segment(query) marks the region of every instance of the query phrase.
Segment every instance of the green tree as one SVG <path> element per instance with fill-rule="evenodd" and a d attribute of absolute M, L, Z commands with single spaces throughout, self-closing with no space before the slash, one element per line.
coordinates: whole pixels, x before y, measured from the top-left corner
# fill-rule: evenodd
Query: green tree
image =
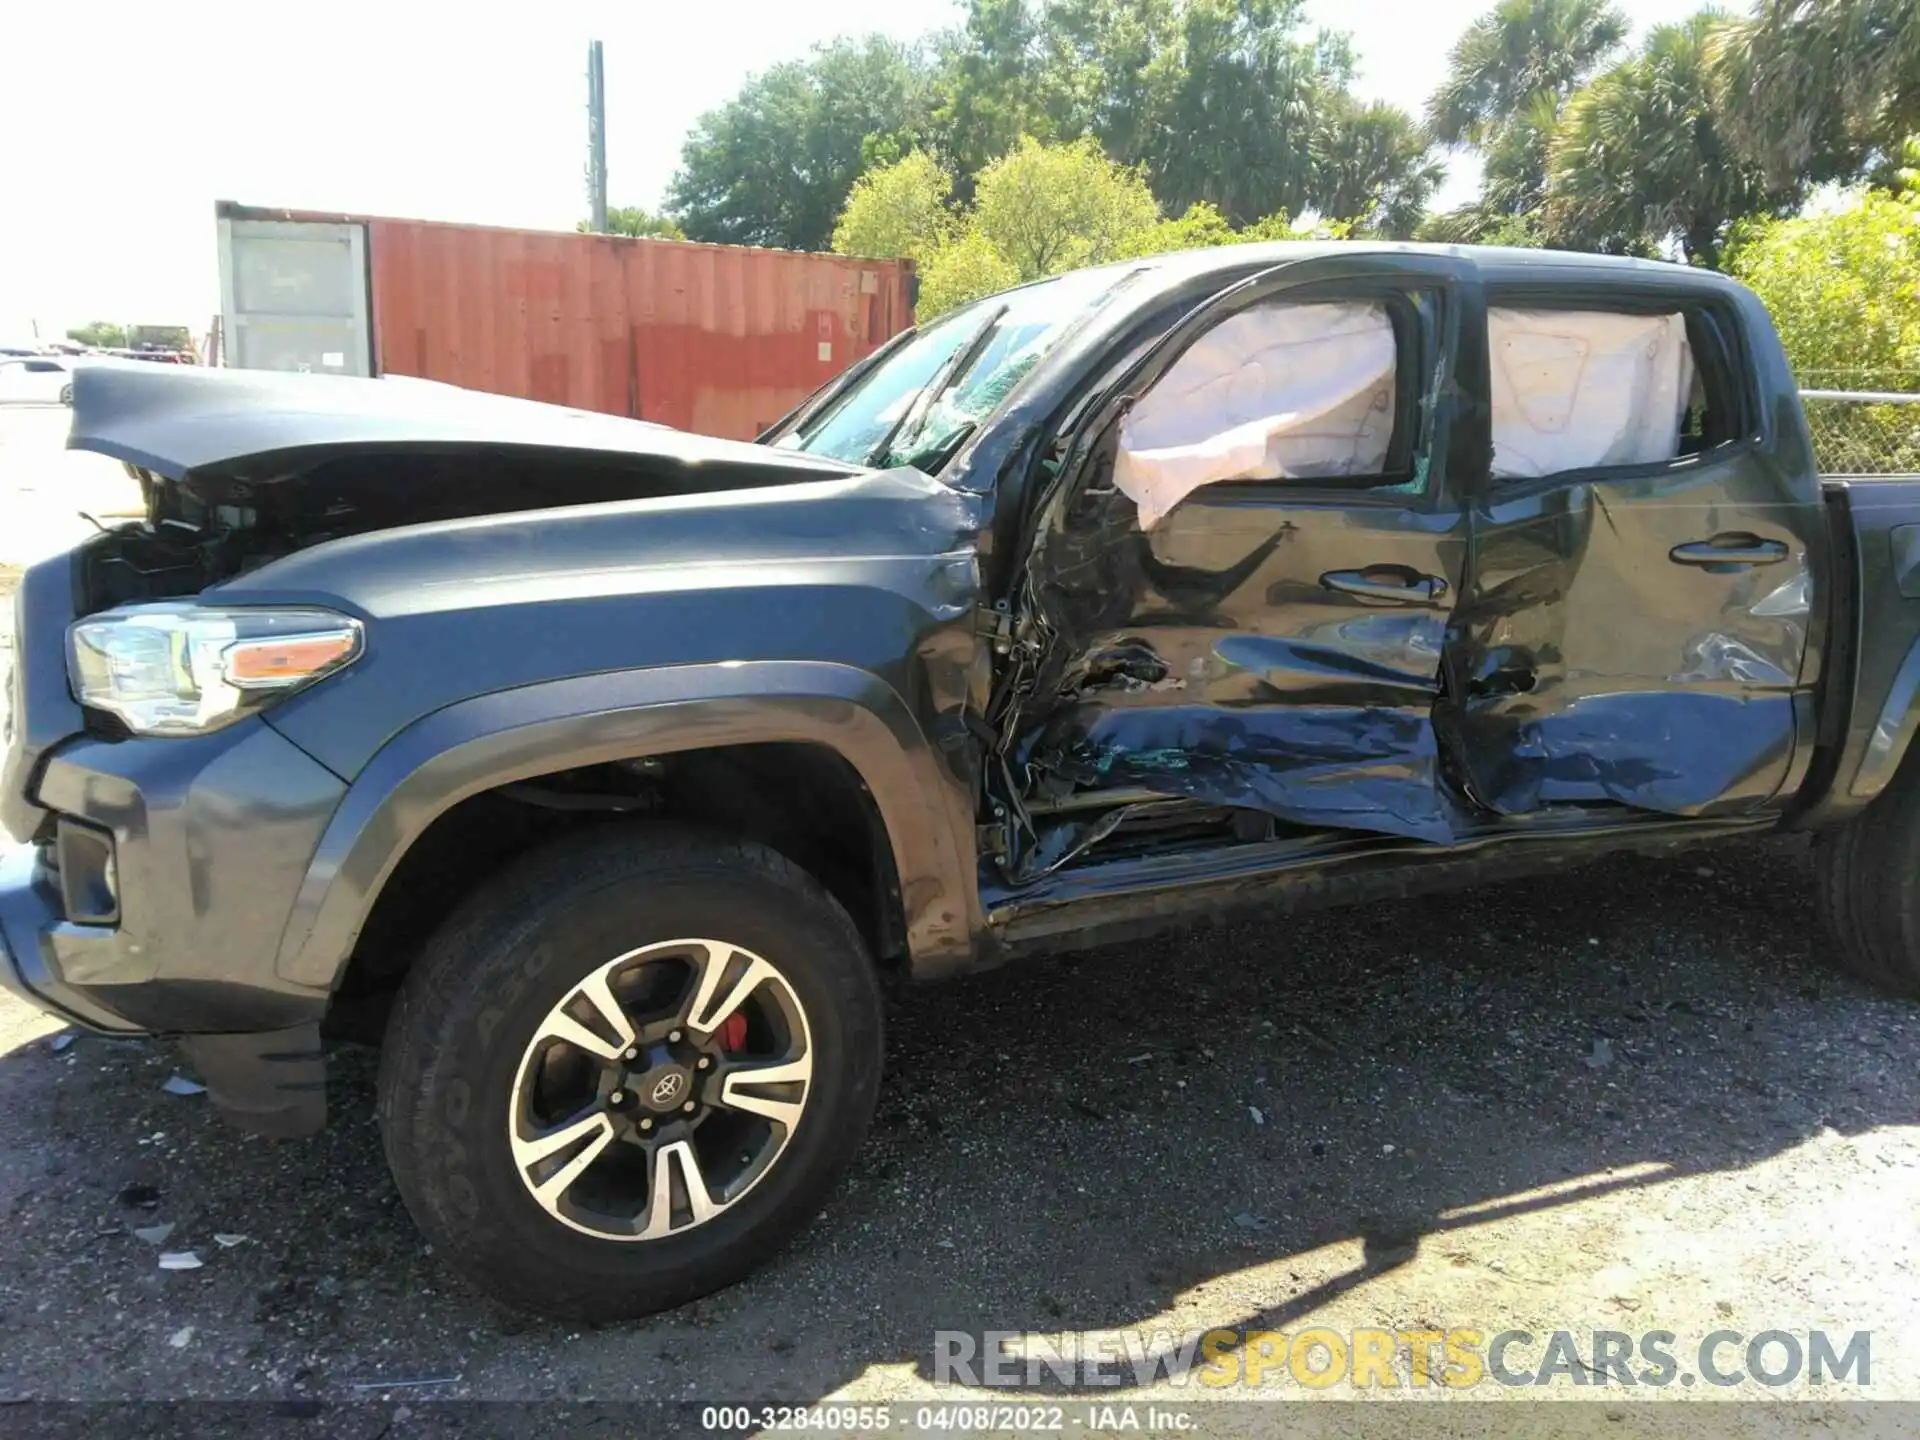
<path fill-rule="evenodd" d="M 1446 144 L 1483 146 L 1540 94 L 1569 95 L 1625 39 L 1629 27 L 1625 14 L 1604 0 L 1500 0 L 1496 7 L 1475 20 L 1450 52 L 1446 77 L 1428 103 L 1428 122 L 1435 136 Z"/>
<path fill-rule="evenodd" d="M 1135 258 L 1181 250 L 1205 248 L 1241 242 L 1244 232 L 1237 231 L 1218 209 L 1205 202 L 1197 202 L 1180 216 L 1160 219 L 1129 236 L 1121 245 L 1121 258 Z"/>
<path fill-rule="evenodd" d="M 1797 375 L 1812 384 L 1842 379 L 1846 388 L 1908 389 L 1920 368 L 1920 198 L 1870 189 L 1841 212 L 1753 222 L 1741 228 L 1729 252 L 1729 269 L 1767 303 Z"/>
<path fill-rule="evenodd" d="M 669 188 L 667 210 L 694 240 L 818 250 L 829 244 L 836 219 L 876 137 L 916 137 L 928 132 L 932 101 L 931 74 L 920 52 L 877 35 L 861 40 L 841 40 L 817 49 L 809 60 L 778 65 L 750 79 L 734 99 L 701 117 L 683 146 L 681 164 Z"/>
<path fill-rule="evenodd" d="M 1813 388 L 1902 391 L 1920 389 L 1920 194 L 1868 190 L 1843 212 L 1753 222 L 1741 228 L 1729 250 L 1729 268 L 1768 304 L 1798 380 Z M 1920 470 L 1920 416 L 1912 406 L 1876 406 L 1809 400 L 1806 408 L 1821 468 L 1849 472 Z"/>
<path fill-rule="evenodd" d="M 971 223 L 1024 280 L 1122 257 L 1131 237 L 1160 221 L 1160 212 L 1141 172 L 1111 161 L 1090 137 L 1061 146 L 1045 146 L 1029 137 L 979 174 Z"/>
<path fill-rule="evenodd" d="M 870 169 L 856 181 L 833 232 L 832 247 L 837 253 L 881 258 L 902 256 L 923 259 L 947 240 L 954 226 L 950 205 L 954 178 L 937 159 L 918 148 L 900 160 Z"/>
<path fill-rule="evenodd" d="M 934 250 L 919 267 L 920 286 L 916 306 L 916 319 L 922 324 L 960 305 L 1009 288 L 1025 278 L 979 229 L 968 227 Z"/>
<path fill-rule="evenodd" d="M 1052 134 L 1062 139 L 1092 134 L 1110 155 L 1132 165 L 1146 160 L 1165 105 L 1168 77 L 1175 71 L 1185 0 L 1043 0 L 1035 41 L 1038 69 L 1035 88 Z"/>
<path fill-rule="evenodd" d="M 1776 185 L 1854 178 L 1874 172 L 1885 178 L 1904 138 L 1920 127 L 1920 5 L 1913 0 L 1757 0 L 1750 16 L 1729 23 L 1717 38 L 1715 59 L 1732 138 Z"/>
<path fill-rule="evenodd" d="M 67 331 L 67 338 L 84 345 L 106 348 L 123 348 L 128 344 L 125 327 L 109 322 L 95 321 L 80 327 Z"/>
<path fill-rule="evenodd" d="M 951 201 L 952 177 L 936 160 L 920 151 L 871 171 L 856 183 L 835 231 L 835 247 L 843 253 L 911 256 L 919 265 L 918 317 L 922 324 L 961 304 L 1021 283 L 1086 265 L 1182 250 L 1266 240 L 1344 239 L 1352 229 L 1349 222 L 1325 219 L 1299 226 L 1282 210 L 1239 229 L 1208 202 L 1196 202 L 1177 217 L 1163 217 L 1138 169 L 1116 164 L 1089 138 L 1050 147 L 1028 137 L 981 172 L 973 204 L 957 208 Z"/>
<path fill-rule="evenodd" d="M 1041 71 L 1040 18 L 1027 0 L 971 0 L 962 29 L 941 37 L 935 42 L 938 72 L 933 127 L 945 151 L 952 156 L 964 182 L 1027 135 L 1049 138 L 1054 128 L 1040 96 Z"/>
<path fill-rule="evenodd" d="M 1796 202 L 1797 193 L 1769 194 L 1758 169 L 1731 148 L 1723 131 L 1710 59 L 1711 38 L 1724 16 L 1708 9 L 1679 24 L 1655 27 L 1637 54 L 1609 70 L 1568 101 L 1552 143 L 1546 217 L 1549 230 L 1564 243 L 1614 252 L 1653 253 L 1675 241 L 1690 262 L 1717 266 L 1723 237 L 1734 219 Z"/>
<path fill-rule="evenodd" d="M 607 228 L 605 233 L 629 237 L 686 240 L 686 234 L 674 220 L 641 207 L 609 207 L 607 214 Z M 577 232 L 592 233 L 590 220 L 581 220 L 576 227 Z"/>
<path fill-rule="evenodd" d="M 1427 134 L 1407 112 L 1386 103 L 1359 104 L 1342 95 L 1328 105 L 1316 145 L 1313 202 L 1319 213 L 1349 222 L 1365 233 L 1396 239 L 1411 239 L 1445 175 L 1445 165 L 1433 154 Z"/>
<path fill-rule="evenodd" d="M 1323 113 L 1342 93 L 1352 74 L 1352 57 L 1344 37 L 1305 34 L 1303 0 L 1185 0 L 1178 14 L 1175 44 L 1155 59 L 1155 109 L 1142 155 L 1120 154 L 1121 160 L 1146 162 L 1157 197 L 1168 210 L 1181 210 L 1197 200 L 1211 203 L 1239 225 L 1281 208 L 1294 213 L 1317 207 L 1315 151 Z"/>
<path fill-rule="evenodd" d="M 956 190 L 970 196 L 972 176 L 1026 135 L 1051 144 L 1090 137 L 1122 165 L 1143 167 L 1157 201 L 1171 214 L 1205 202 L 1239 225 L 1282 208 L 1295 213 L 1349 203 L 1373 222 L 1403 233 L 1433 188 L 1436 169 L 1412 119 L 1383 106 L 1359 106 L 1347 95 L 1354 64 L 1346 38 L 1309 29 L 1303 0 L 971 0 L 965 28 L 946 38 L 936 127 L 957 167 Z"/>
<path fill-rule="evenodd" d="M 1449 53 L 1447 74 L 1427 105 L 1429 131 L 1444 145 L 1477 147 L 1484 157 L 1485 183 L 1481 200 L 1451 222 L 1457 231 L 1471 239 L 1499 225 L 1501 217 L 1534 212 L 1544 200 L 1550 147 L 1564 103 L 1624 39 L 1629 29 L 1625 15 L 1606 0 L 1501 0 L 1494 9 L 1476 19 Z"/>

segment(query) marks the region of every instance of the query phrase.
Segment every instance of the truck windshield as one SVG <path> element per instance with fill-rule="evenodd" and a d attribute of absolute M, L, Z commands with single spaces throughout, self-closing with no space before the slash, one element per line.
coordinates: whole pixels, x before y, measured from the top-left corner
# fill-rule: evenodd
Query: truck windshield
<path fill-rule="evenodd" d="M 776 444 L 854 463 L 886 467 L 908 465 L 934 472 L 1074 324 L 1097 310 L 1135 273 L 1100 270 L 1071 273 L 969 305 L 933 323 L 801 427 L 780 438 Z"/>

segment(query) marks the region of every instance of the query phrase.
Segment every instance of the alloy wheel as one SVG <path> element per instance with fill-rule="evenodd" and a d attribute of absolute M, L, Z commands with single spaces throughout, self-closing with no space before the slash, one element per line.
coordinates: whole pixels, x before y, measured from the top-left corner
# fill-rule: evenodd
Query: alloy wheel
<path fill-rule="evenodd" d="M 514 1168 L 531 1198 L 553 1218 L 577 1231 L 612 1241 L 649 1241 L 683 1233 L 724 1213 L 766 1176 L 803 1122 L 814 1062 L 807 1017 L 793 986 L 769 960 L 723 941 L 686 938 L 628 951 L 593 970 L 550 1009 L 526 1046 L 511 1089 L 507 1125 Z"/>

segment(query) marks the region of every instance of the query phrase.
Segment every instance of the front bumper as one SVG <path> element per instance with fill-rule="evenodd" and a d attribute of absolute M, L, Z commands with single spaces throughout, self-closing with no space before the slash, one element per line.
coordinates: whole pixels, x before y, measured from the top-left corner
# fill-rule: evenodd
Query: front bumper
<path fill-rule="evenodd" d="M 66 684 L 63 641 L 75 607 L 72 556 L 56 556 L 28 569 L 15 602 L 17 632 L 7 696 L 0 696 L 0 825 L 22 844 L 0 843 L 0 988 L 73 1023 L 107 1033 L 181 1035 L 215 1102 L 250 1128 L 283 1135 L 317 1128 L 325 1113 L 318 1027 L 329 998 L 326 989 L 287 981 L 276 972 L 280 942 L 321 837 L 347 787 L 334 774 L 255 716 L 203 737 L 108 740 L 92 735 Z"/>
<path fill-rule="evenodd" d="M 40 846 L 22 845 L 0 848 L 0 987 L 35 1007 L 87 1028 L 112 1033 L 138 1031 L 136 1027 L 63 981 L 53 949 L 55 935 L 65 924 L 56 883 L 44 863 Z"/>
<path fill-rule="evenodd" d="M 320 838 L 345 789 L 342 782 L 265 724 L 254 718 L 200 738 L 108 741 L 80 735 L 50 749 L 31 797 L 55 821 L 74 820 L 112 841 L 115 892 L 112 923 L 76 923 L 64 907 L 53 848 L 44 842 L 14 854 L 0 873 L 0 915 L 15 985 L 57 1011 L 99 1030 L 192 1034 L 280 1030 L 320 1018 L 327 992 L 284 980 L 275 969 L 280 940 Z"/>
<path fill-rule="evenodd" d="M 79 819 L 114 838 L 118 920 L 110 925 L 70 921 L 52 844 L 24 844 L 0 850 L 0 987 L 45 1011 L 97 1032 L 177 1034 L 213 1101 L 227 1117 L 248 1130 L 276 1136 L 310 1134 L 325 1124 L 326 1098 L 319 1025 L 328 996 L 278 977 L 274 960 L 293 896 L 341 788 L 339 782 L 258 721 L 197 743 L 72 741 L 53 752 L 36 798 L 53 816 Z"/>
<path fill-rule="evenodd" d="M 244 1129 L 280 1138 L 310 1134 L 322 1128 L 326 1118 L 325 1073 L 318 1019 L 278 1029 L 248 1033 L 197 1034 L 184 1037 L 183 1048 L 222 1113 Z M 74 928 L 61 918 L 59 890 L 37 846 L 19 846 L 0 851 L 0 988 L 38 1008 L 85 1027 L 110 1034 L 136 1030 L 121 1016 L 99 1004 L 88 990 L 68 984 L 61 976 L 56 942 Z"/>

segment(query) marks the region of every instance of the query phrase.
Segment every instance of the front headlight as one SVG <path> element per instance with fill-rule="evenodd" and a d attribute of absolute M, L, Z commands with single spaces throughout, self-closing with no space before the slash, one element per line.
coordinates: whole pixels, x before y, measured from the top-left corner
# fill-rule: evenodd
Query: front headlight
<path fill-rule="evenodd" d="M 70 680 L 80 704 L 114 714 L 138 735 L 190 735 L 216 730 L 352 662 L 363 649 L 362 627 L 356 619 L 319 608 L 219 608 L 163 604 L 121 608 L 78 622 L 68 631 Z"/>

